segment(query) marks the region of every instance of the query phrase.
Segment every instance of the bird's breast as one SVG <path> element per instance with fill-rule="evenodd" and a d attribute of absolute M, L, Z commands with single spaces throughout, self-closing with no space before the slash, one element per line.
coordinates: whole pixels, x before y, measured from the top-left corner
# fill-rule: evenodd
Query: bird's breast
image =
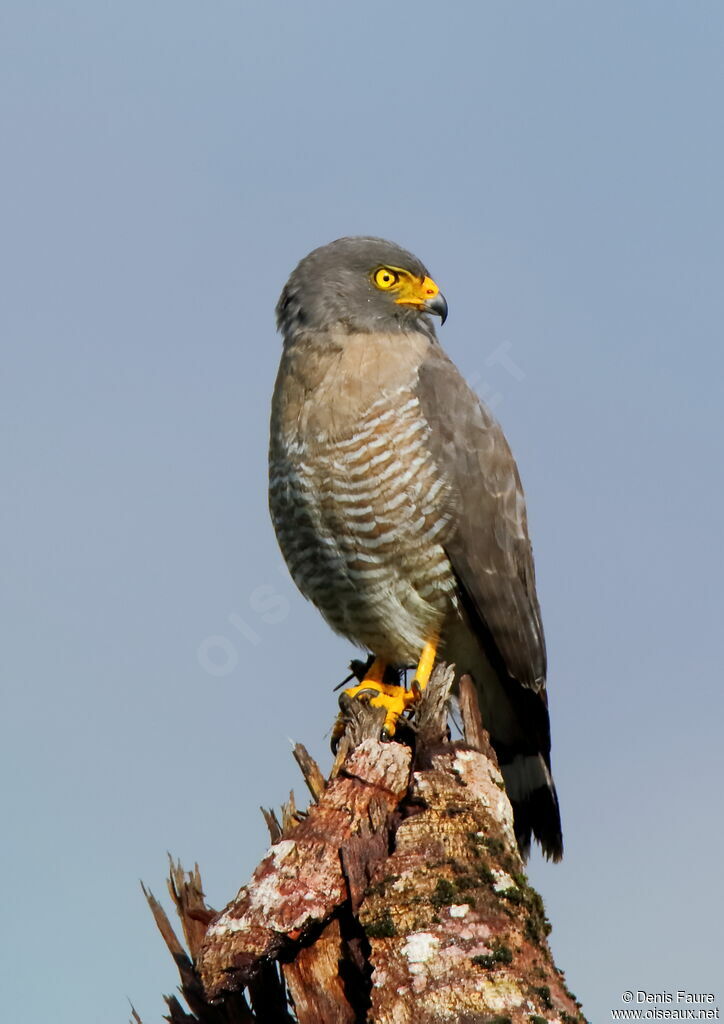
<path fill-rule="evenodd" d="M 452 600 L 453 580 L 443 544 L 452 527 L 452 501 L 449 484 L 430 453 L 428 439 L 430 427 L 423 416 L 412 381 L 380 393 L 345 430 L 339 430 L 339 419 L 331 419 L 326 427 L 302 408 L 291 430 L 272 423 L 270 506 L 280 545 L 297 585 L 318 607 L 337 630 L 393 661 L 414 658 L 440 623 Z M 393 649 L 401 658 L 391 659 Z"/>

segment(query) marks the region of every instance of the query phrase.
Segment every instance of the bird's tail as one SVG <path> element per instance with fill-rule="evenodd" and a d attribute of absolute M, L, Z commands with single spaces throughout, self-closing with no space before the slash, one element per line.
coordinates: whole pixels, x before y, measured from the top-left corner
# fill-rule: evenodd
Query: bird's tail
<path fill-rule="evenodd" d="M 563 853 L 563 844 L 559 805 L 556 791 L 546 759 L 542 753 L 532 754 L 518 754 L 506 761 L 506 754 L 501 751 L 499 758 L 507 792 L 513 808 L 515 833 L 519 848 L 524 859 L 529 856 L 532 836 L 540 843 L 544 856 L 553 861 L 560 861 Z"/>
<path fill-rule="evenodd" d="M 488 731 L 504 780 L 507 794 L 513 808 L 515 834 L 521 854 L 527 860 L 533 837 L 538 841 L 546 858 L 558 862 L 564 854 L 559 804 L 550 766 L 550 727 L 545 695 L 522 686 L 512 679 L 502 683 L 497 675 L 480 668 L 475 680 L 483 724 Z"/>

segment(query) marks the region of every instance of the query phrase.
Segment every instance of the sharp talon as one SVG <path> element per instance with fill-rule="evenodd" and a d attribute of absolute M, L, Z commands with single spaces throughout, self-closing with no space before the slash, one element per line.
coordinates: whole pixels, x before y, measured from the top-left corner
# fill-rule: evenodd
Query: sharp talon
<path fill-rule="evenodd" d="M 378 688 L 369 686 L 362 688 L 362 683 L 360 685 L 354 688 L 355 692 L 354 696 L 357 699 L 368 699 L 370 703 L 373 703 L 374 699 L 379 693 Z M 347 689 L 346 693 L 351 696 L 351 691 Z"/>
<path fill-rule="evenodd" d="M 386 664 L 380 659 L 376 659 L 367 668 L 363 678 L 354 686 L 343 691 L 340 697 L 340 707 L 344 698 L 366 700 L 372 707 L 383 707 L 386 713 L 381 735 L 385 739 L 391 739 L 395 734 L 398 722 L 403 715 L 412 710 L 419 701 L 430 677 L 436 653 L 436 645 L 428 644 L 424 647 L 410 690 L 399 684 L 385 682 Z M 344 719 L 340 716 L 335 724 L 332 735 L 332 747 L 333 751 L 344 732 Z"/>
<path fill-rule="evenodd" d="M 367 678 L 355 686 L 344 691 L 342 697 L 366 701 L 372 706 L 384 708 L 386 713 L 383 728 L 385 738 L 392 738 L 395 733 L 397 724 L 400 718 L 416 700 L 415 694 L 396 684 L 389 684 L 373 678 Z"/>
<path fill-rule="evenodd" d="M 330 741 L 331 752 L 336 755 L 340 740 L 341 740 L 345 730 L 344 722 L 341 715 L 339 715 L 336 720 L 331 732 Z"/>

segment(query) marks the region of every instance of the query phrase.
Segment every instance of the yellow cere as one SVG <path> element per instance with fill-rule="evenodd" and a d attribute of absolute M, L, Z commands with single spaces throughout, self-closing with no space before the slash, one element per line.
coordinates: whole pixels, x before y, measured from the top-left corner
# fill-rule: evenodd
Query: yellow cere
<path fill-rule="evenodd" d="M 383 266 L 374 271 L 372 279 L 376 287 L 381 290 L 394 290 L 399 293 L 399 297 L 394 300 L 399 304 L 411 305 L 421 308 L 425 302 L 435 297 L 439 292 L 439 288 L 433 280 L 428 277 L 420 278 L 401 268 Z"/>

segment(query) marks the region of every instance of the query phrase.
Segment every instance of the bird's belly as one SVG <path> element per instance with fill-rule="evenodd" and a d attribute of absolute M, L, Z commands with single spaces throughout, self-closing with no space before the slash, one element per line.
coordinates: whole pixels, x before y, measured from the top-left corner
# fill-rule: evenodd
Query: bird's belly
<path fill-rule="evenodd" d="M 396 663 L 416 661 L 424 644 L 439 633 L 442 622 L 454 601 L 454 579 L 443 545 L 451 520 L 446 484 L 425 447 L 424 423 L 396 416 L 393 437 L 362 429 L 348 439 L 317 445 L 312 458 L 308 445 L 303 456 L 292 447 L 272 460 L 270 498 L 272 515 L 279 542 L 295 582 L 304 595 L 314 602 L 334 629 L 379 656 Z"/>

